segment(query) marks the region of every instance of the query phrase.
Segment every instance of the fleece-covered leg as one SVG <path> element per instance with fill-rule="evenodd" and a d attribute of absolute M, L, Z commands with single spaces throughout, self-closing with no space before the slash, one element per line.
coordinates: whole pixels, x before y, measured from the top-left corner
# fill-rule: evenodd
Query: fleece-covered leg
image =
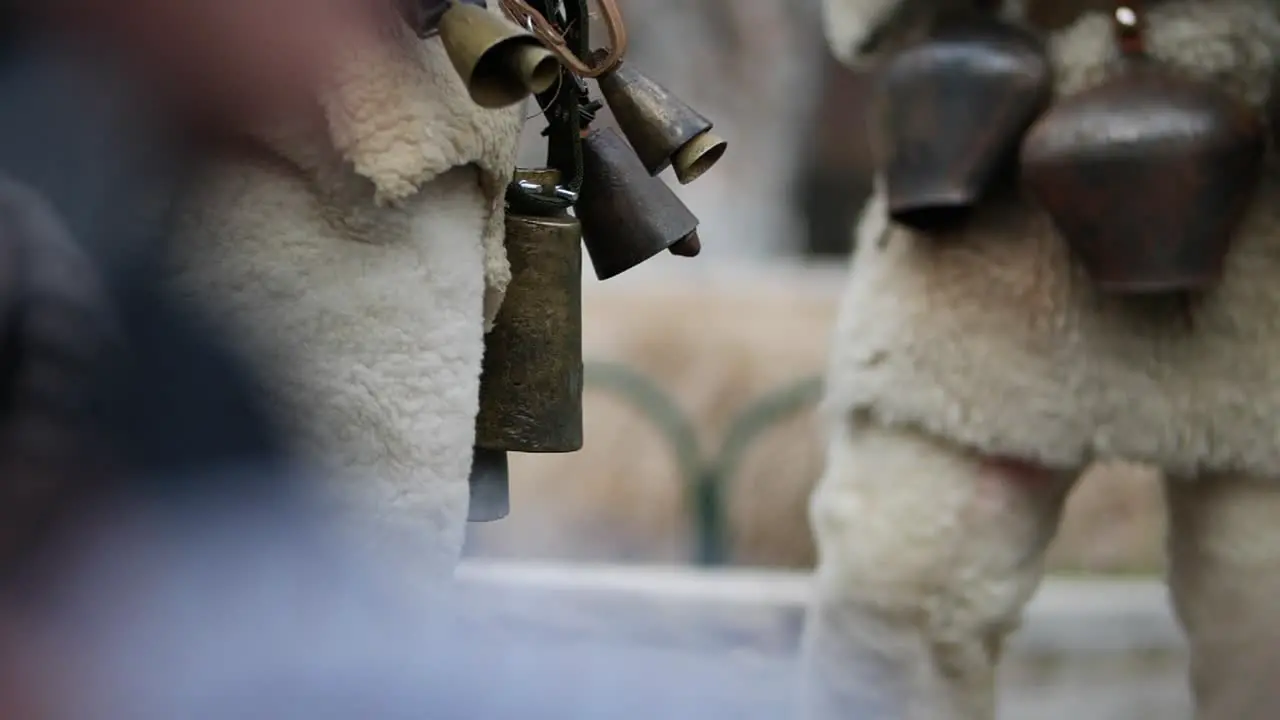
<path fill-rule="evenodd" d="M 1166 485 L 1170 511 L 1169 540 L 1169 580 L 1176 612 L 1188 639 L 1191 651 L 1191 681 L 1197 720 L 1264 720 L 1280 715 L 1280 686 L 1276 682 L 1276 669 L 1280 664 L 1280 498 L 1280 484 L 1255 478 L 1218 476 L 1192 482 L 1172 480 Z"/>
<path fill-rule="evenodd" d="M 815 597 L 804 633 L 801 693 L 802 716 L 811 720 L 982 720 L 994 717 L 994 675 L 1003 638 L 1016 626 L 1021 611 L 1041 579 L 1044 549 L 1054 533 L 1073 476 L 1028 465 L 974 455 L 941 440 L 909 431 L 863 425 L 844 429 L 829 445 L 826 472 L 811 500 L 811 521 L 819 554 Z"/>

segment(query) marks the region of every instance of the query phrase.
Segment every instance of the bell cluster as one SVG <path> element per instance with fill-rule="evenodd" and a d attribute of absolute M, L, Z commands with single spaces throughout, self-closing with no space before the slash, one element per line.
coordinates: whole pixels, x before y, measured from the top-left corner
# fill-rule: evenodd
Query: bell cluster
<path fill-rule="evenodd" d="M 607 127 L 586 127 L 582 140 L 582 182 L 579 191 L 560 186 L 540 189 L 526 179 L 518 189 L 572 204 L 583 229 L 585 244 L 599 279 L 608 279 L 665 250 L 680 256 L 697 256 L 701 247 L 696 218 L 657 176 L 671 167 L 679 184 L 689 184 L 705 173 L 722 157 L 728 143 L 712 132 L 712 123 L 661 85 L 624 63 L 598 78 L 600 91 L 623 135 Z M 567 70 L 533 33 L 489 9 L 483 0 L 401 0 L 401 14 L 421 37 L 438 35 L 455 69 L 476 105 L 493 109 L 511 106 L 552 89 Z"/>
<path fill-rule="evenodd" d="M 482 0 L 421 0 L 402 4 L 401 14 L 421 37 L 438 36 L 474 103 L 492 109 L 512 106 L 536 95 L 548 121 L 549 164 L 555 167 L 516 169 L 507 193 L 505 246 L 512 276 L 493 327 L 486 336 L 471 477 L 470 521 L 496 521 L 510 513 L 508 453 L 561 453 L 578 451 L 583 445 L 582 270 L 584 246 L 599 280 L 609 279 L 665 251 L 687 257 L 699 254 L 698 220 L 659 176 L 670 167 L 679 183 L 688 185 L 708 171 L 724 154 L 727 143 L 712 132 L 712 123 L 662 86 L 615 58 L 591 70 L 618 127 L 594 126 L 595 114 L 603 104 L 590 98 L 585 78 L 574 72 L 572 58 L 559 57 L 534 35 L 532 22 L 525 28 L 488 9 Z"/>
<path fill-rule="evenodd" d="M 1143 18 L 1137 3 L 1119 0 L 1113 16 L 1118 67 L 1105 81 L 1072 95 L 1055 99 L 1052 70 L 1042 38 L 1001 19 L 993 9 L 976 7 L 946 15 L 919 41 L 903 49 L 882 66 L 874 100 L 878 111 L 873 140 L 891 219 L 926 238 L 954 234 L 1005 179 L 1013 176 L 1027 197 L 1044 211 L 1099 291 L 1123 295 L 1198 295 L 1213 287 L 1221 276 L 1232 240 L 1258 184 L 1266 142 L 1266 123 L 1261 112 L 1212 82 L 1187 76 L 1144 51 Z"/>

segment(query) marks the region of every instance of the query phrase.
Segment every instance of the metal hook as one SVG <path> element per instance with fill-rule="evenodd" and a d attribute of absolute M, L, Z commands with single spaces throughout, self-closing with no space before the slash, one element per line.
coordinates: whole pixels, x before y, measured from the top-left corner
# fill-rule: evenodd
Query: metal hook
<path fill-rule="evenodd" d="M 516 180 L 517 187 L 526 192 L 535 193 L 542 195 L 551 195 L 572 204 L 578 200 L 579 193 L 574 191 L 563 185 L 554 185 L 549 188 L 541 184 L 525 179 Z"/>

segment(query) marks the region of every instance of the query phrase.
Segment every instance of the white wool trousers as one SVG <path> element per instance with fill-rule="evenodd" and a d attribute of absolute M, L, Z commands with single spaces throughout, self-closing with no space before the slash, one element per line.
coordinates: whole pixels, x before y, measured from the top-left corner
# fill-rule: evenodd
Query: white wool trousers
<path fill-rule="evenodd" d="M 811 520 L 819 552 L 816 591 L 803 638 L 802 716 L 811 720 L 986 720 L 995 717 L 995 677 L 1002 646 L 1042 577 L 1045 550 L 1057 528 L 1065 500 L 1078 475 L 972 453 L 934 436 L 865 422 L 845 425 L 830 439 L 826 471 L 811 501 Z M 1246 475 L 1167 479 L 1171 596 L 1192 650 L 1191 678 L 1197 720 L 1258 720 L 1277 717 L 1280 695 L 1265 674 L 1280 658 L 1280 531 L 1280 487 Z"/>

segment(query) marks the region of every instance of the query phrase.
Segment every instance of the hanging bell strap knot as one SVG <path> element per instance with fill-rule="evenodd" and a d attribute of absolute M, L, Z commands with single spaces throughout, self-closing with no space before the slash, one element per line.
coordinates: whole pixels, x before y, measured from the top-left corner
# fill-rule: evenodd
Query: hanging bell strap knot
<path fill-rule="evenodd" d="M 597 78 L 613 71 L 620 65 L 625 55 L 628 43 L 626 28 L 617 0 L 597 0 L 609 42 L 608 51 L 597 61 L 581 58 L 571 49 L 563 34 L 541 13 L 523 0 L 500 0 L 502 9 L 517 23 L 527 28 L 544 43 L 571 72 L 583 78 Z M 585 8 L 587 0 L 568 0 L 580 4 Z M 585 11 L 581 15 L 587 17 Z"/>

